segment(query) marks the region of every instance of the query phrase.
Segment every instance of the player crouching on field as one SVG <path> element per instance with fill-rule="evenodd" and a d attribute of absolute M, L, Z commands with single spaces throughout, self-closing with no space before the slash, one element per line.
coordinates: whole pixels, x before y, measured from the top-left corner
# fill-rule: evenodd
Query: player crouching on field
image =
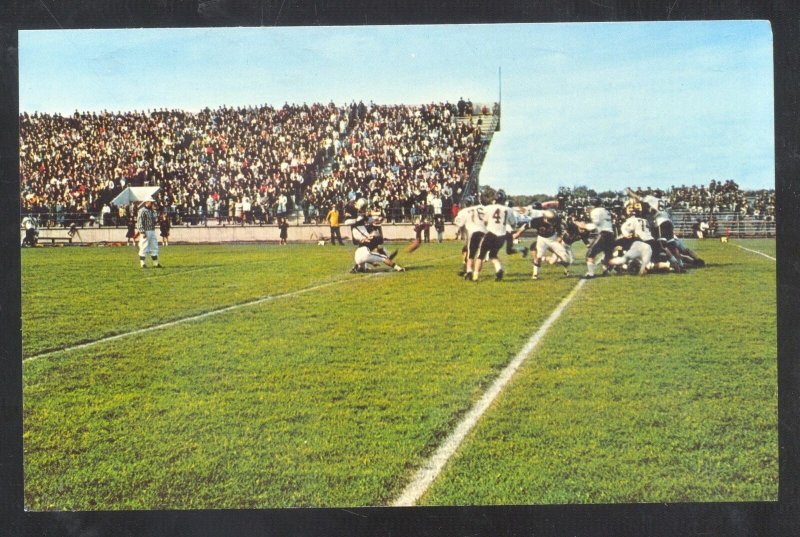
<path fill-rule="evenodd" d="M 367 265 L 378 265 L 383 264 L 399 272 L 406 271 L 403 267 L 395 263 L 393 259 L 397 254 L 397 250 L 388 255 L 383 248 L 383 237 L 381 228 L 382 220 L 378 212 L 370 216 L 363 214 L 353 219 L 347 219 L 344 223 L 351 226 L 351 241 L 358 246 L 354 254 L 354 264 L 351 273 L 367 272 Z"/>

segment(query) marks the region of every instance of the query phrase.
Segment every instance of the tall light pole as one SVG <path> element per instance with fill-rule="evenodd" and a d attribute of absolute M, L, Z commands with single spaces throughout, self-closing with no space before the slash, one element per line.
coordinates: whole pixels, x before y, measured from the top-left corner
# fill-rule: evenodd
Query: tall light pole
<path fill-rule="evenodd" d="M 501 114 L 502 102 L 502 85 L 501 72 L 501 68 L 502 67 L 498 66 L 498 102 L 497 113 L 498 117 L 496 125 L 495 131 L 500 131 Z"/>

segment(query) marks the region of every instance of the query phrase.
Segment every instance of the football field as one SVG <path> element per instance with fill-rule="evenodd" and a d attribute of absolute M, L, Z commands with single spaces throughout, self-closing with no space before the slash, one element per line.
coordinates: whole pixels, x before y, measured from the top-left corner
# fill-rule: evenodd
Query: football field
<path fill-rule="evenodd" d="M 583 247 L 569 277 L 555 266 L 543 266 L 541 281 L 531 281 L 530 259 L 501 254 L 507 276 L 496 283 L 489 263 L 477 285 L 458 278 L 461 243 L 426 244 L 413 253 L 400 252 L 396 260 L 409 271 L 351 274 L 353 246 L 287 245 L 172 245 L 161 250 L 162 270 L 141 270 L 133 247 L 107 247 L 22 249 L 24 467 L 27 510 L 189 509 L 416 505 L 453 505 L 772 501 L 778 496 L 777 366 L 775 241 L 741 240 L 729 242 L 687 241 L 709 265 L 684 274 L 620 275 L 584 281 Z"/>

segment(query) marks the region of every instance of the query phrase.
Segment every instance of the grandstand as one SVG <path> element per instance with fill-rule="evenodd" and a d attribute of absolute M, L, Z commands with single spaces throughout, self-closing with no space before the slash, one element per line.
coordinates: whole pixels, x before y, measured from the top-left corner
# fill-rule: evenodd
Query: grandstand
<path fill-rule="evenodd" d="M 500 111 L 498 103 L 473 103 L 460 99 L 456 104 L 394 105 L 351 103 L 344 106 L 322 103 L 209 108 L 193 113 L 179 110 L 79 113 L 70 116 L 22 113 L 20 119 L 21 216 L 34 215 L 43 228 L 68 228 L 73 224 L 90 229 L 125 227 L 132 216 L 130 207 L 112 207 L 110 202 L 124 187 L 148 184 L 161 186 L 157 200 L 185 240 L 213 241 L 216 234 L 223 240 L 263 240 L 267 233 L 181 233 L 180 227 L 272 226 L 279 216 L 288 218 L 292 226 L 313 228 L 292 232 L 295 240 L 312 240 L 322 235 L 327 211 L 335 204 L 341 209 L 351 200 L 364 197 L 392 223 L 410 223 L 421 215 L 432 216 L 435 205 L 448 223 L 460 206 L 471 203 L 479 194 L 479 174 L 495 131 L 499 129 Z M 744 192 L 734 181 L 712 181 L 706 186 L 674 186 L 665 191 L 640 190 L 669 200 L 677 233 L 685 238 L 695 236 L 694 225 L 703 220 L 709 225 L 709 236 L 768 237 L 775 236 L 775 191 Z M 558 194 L 559 207 L 569 215 L 583 217 L 589 193 L 561 187 Z M 620 214 L 624 194 L 606 193 L 605 204 Z M 110 234 L 87 233 L 87 242 L 113 241 Z"/>
<path fill-rule="evenodd" d="M 446 219 L 452 218 L 452 206 L 458 206 L 467 189 L 475 190 L 480 166 L 499 120 L 497 105 L 463 106 L 449 103 L 418 105 L 379 105 L 354 102 L 346 106 L 315 104 L 206 109 L 195 114 L 178 110 L 87 113 L 76 112 L 70 116 L 23 113 L 20 117 L 21 206 L 23 215 L 33 214 L 44 227 L 93 226 L 124 226 L 130 216 L 126 209 L 107 206 L 125 186 L 159 185 L 158 204 L 166 209 L 175 225 L 220 224 L 272 224 L 278 216 L 290 217 L 296 225 L 319 223 L 333 203 L 340 206 L 357 197 L 369 197 L 374 207 L 381 207 L 390 221 L 405 222 L 430 211 L 431 197 L 441 198 Z M 251 211 L 241 210 L 240 205 L 251 206 Z"/>

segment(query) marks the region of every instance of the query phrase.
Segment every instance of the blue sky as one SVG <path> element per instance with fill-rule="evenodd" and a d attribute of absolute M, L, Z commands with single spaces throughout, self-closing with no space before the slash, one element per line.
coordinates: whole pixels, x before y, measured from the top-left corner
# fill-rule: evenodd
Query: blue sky
<path fill-rule="evenodd" d="M 514 194 L 555 193 L 559 186 L 585 185 L 600 191 L 640 186 L 665 187 L 682 184 L 706 184 L 712 179 L 733 179 L 746 188 L 774 188 L 774 144 L 772 34 L 767 21 L 406 26 L 28 31 L 19 34 L 20 110 L 69 113 L 78 110 L 142 110 L 166 107 L 196 111 L 206 106 L 330 102 L 344 104 L 359 100 L 390 104 L 416 104 L 467 99 L 480 103 L 498 100 L 498 68 L 502 73 L 503 129 L 495 135 L 481 174 L 481 182 Z"/>

